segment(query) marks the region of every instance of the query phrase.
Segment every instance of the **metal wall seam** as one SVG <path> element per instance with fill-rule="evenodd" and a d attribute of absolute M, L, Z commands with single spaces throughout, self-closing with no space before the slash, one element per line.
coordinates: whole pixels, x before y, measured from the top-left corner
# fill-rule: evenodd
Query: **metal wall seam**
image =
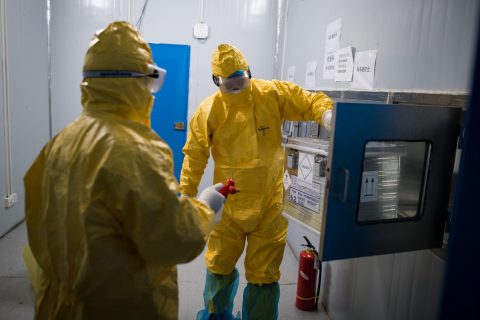
<path fill-rule="evenodd" d="M 1 2 L 2 30 L 1 34 L 2 40 L 2 44 L 3 58 L 2 62 L 3 76 L 3 103 L 4 125 L 5 152 L 6 172 L 7 182 L 6 180 L 7 189 L 6 198 L 13 194 L 12 166 L 11 153 L 10 119 L 9 111 L 8 86 L 8 68 L 7 43 L 7 24 L 6 5 L 5 0 L 0 0 Z"/>
<path fill-rule="evenodd" d="M 129 22 L 132 23 L 133 23 L 132 19 L 131 10 L 131 0 L 128 0 L 127 7 L 127 17 Z"/>
<path fill-rule="evenodd" d="M 287 36 L 287 24 L 288 4 L 288 0 L 277 0 L 277 18 L 276 31 L 275 44 L 274 57 L 273 78 L 276 79 L 281 80 L 283 76 L 285 51 Z"/>
<path fill-rule="evenodd" d="M 51 0 L 46 0 L 46 4 L 47 6 L 46 10 L 47 20 L 47 39 L 48 61 L 48 110 L 49 116 L 48 114 L 49 122 L 49 139 L 52 139 L 53 137 L 52 103 L 52 79 L 51 74 L 52 76 L 51 50 Z"/>

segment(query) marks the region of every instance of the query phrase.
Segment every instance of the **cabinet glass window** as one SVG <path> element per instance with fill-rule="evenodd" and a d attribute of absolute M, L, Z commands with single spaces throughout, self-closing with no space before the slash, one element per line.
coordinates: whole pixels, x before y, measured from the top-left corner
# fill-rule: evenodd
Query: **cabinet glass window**
<path fill-rule="evenodd" d="M 424 141 L 370 141 L 365 144 L 362 176 L 357 218 L 358 223 L 369 223 L 397 221 L 417 219 L 421 217 L 423 209 L 423 202 L 431 148 L 430 142 Z"/>

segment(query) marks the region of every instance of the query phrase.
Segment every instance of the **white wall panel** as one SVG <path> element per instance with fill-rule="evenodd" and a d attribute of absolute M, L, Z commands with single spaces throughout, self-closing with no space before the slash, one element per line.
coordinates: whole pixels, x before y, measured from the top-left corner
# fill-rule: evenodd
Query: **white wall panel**
<path fill-rule="evenodd" d="M 338 18 L 342 19 L 340 47 L 354 46 L 357 51 L 377 49 L 377 61 L 375 73 L 375 88 L 390 89 L 443 90 L 468 90 L 478 10 L 478 0 L 462 0 L 458 1 L 442 0 L 369 0 L 363 1 L 341 0 L 336 1 L 316 0 L 290 0 L 288 8 L 287 41 L 283 78 L 286 79 L 288 67 L 292 65 L 296 67 L 296 82 L 303 86 L 305 79 L 305 66 L 307 61 L 314 60 L 318 62 L 316 87 L 321 88 L 349 88 L 351 84 L 322 79 L 322 73 L 325 44 L 325 34 L 327 25 Z"/>
<path fill-rule="evenodd" d="M 413 320 L 436 319 L 444 271 L 444 261 L 429 250 L 418 251 L 335 261 L 323 263 L 323 269 L 321 298 L 331 320 L 368 320 L 372 319 L 397 320 Z"/>
<path fill-rule="evenodd" d="M 394 255 L 384 255 L 382 256 L 368 257 L 356 259 L 356 269 L 354 283 L 354 293 L 352 314 L 356 315 L 356 319 L 360 320 L 379 319 L 387 319 L 388 310 L 392 283 L 394 259 Z"/>
<path fill-rule="evenodd" d="M 92 37 L 96 31 L 102 29 L 111 22 L 119 20 L 128 20 L 129 0 L 81 0 L 75 1 L 51 0 L 51 81 L 52 103 L 52 129 L 54 136 L 82 113 L 80 86 L 82 74 L 83 59 Z"/>
<path fill-rule="evenodd" d="M 413 275 L 412 288 L 410 298 L 408 312 L 409 310 L 408 318 L 404 319 L 418 320 L 431 319 L 438 319 L 438 315 L 439 305 L 441 298 L 445 268 L 445 261 L 430 251 L 426 250 L 416 252 L 416 262 Z"/>
<path fill-rule="evenodd" d="M 5 158 L 6 154 L 4 134 L 5 127 L 4 126 L 4 100 L 3 88 L 5 84 L 3 76 L 3 50 L 0 50 L 0 58 L 2 63 L 0 65 L 0 83 L 2 84 L 2 88 L 0 91 L 0 141 L 0 197 L 3 198 L 7 193 L 7 171 Z M 5 226 L 0 228 L 0 235 L 1 237 L 8 228 L 9 223 L 4 217 L 6 213 L 3 204 L 0 208 L 0 226 Z M 0 32 L 3 32 L 3 23 L 0 23 Z M 0 42 L 0 48 L 3 48 L 3 44 Z"/>
<path fill-rule="evenodd" d="M 219 43 L 229 43 L 239 48 L 245 55 L 250 65 L 253 77 L 268 79 L 273 77 L 276 25 L 276 1 L 262 0 L 212 0 L 204 1 L 204 22 L 210 26 L 210 36 L 204 43 L 193 38 L 193 24 L 200 22 L 201 12 L 201 0 L 158 0 L 156 1 L 149 1 L 141 30 L 143 36 L 148 42 L 159 43 L 186 44 L 191 46 L 191 56 L 188 118 L 190 119 L 199 103 L 217 90 L 211 79 L 210 61 L 212 53 Z M 213 177 L 213 166 L 210 160 L 199 188 L 200 190 L 211 184 Z M 145 0 L 132 0 L 132 22 L 137 21 Z"/>
<path fill-rule="evenodd" d="M 13 187 L 13 192 L 17 193 L 18 201 L 13 207 L 5 210 L 3 204 L 5 180 L 4 173 L 0 177 L 2 186 L 0 214 L 0 236 L 24 218 L 24 207 L 23 176 L 44 144 L 48 141 L 49 136 L 48 87 L 48 61 L 47 38 L 46 0 L 6 0 L 7 23 L 8 79 L 2 79 L 8 81 L 10 118 L 11 148 Z M 5 172 L 5 166 L 3 158 L 0 162 L 2 171 Z M 4 158 L 4 151 L 2 147 L 0 157 Z"/>
<path fill-rule="evenodd" d="M 354 304 L 355 282 L 357 269 L 356 265 L 357 261 L 354 259 L 327 262 L 323 263 L 321 292 L 320 294 L 323 305 L 329 315 L 330 319 L 341 320 L 353 319 L 352 314 Z"/>
<path fill-rule="evenodd" d="M 388 315 L 384 318 L 389 319 L 408 319 L 411 296 L 415 279 L 415 272 L 417 252 L 408 252 L 392 255 L 391 256 L 394 262 L 391 268 L 392 273 L 390 290 L 387 294 L 389 299 L 387 304 L 388 308 Z"/>

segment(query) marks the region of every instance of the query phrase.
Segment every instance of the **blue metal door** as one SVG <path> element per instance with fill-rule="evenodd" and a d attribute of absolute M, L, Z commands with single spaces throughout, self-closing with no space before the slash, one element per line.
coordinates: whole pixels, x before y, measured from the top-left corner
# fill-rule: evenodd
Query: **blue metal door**
<path fill-rule="evenodd" d="M 186 134 L 188 103 L 189 73 L 190 53 L 190 46 L 186 45 L 162 44 L 150 44 L 154 61 L 158 66 L 167 70 L 167 73 L 163 87 L 155 96 L 155 101 L 152 113 L 151 120 L 152 129 L 164 140 L 166 141 L 172 150 L 174 159 L 174 172 L 177 179 L 179 179 L 183 160 L 183 156 L 182 149 L 186 141 Z"/>
<path fill-rule="evenodd" d="M 479 286 L 480 282 L 480 260 L 479 256 L 480 248 L 480 211 L 479 192 L 480 170 L 479 166 L 480 158 L 480 23 L 477 28 L 477 44 L 474 69 L 472 67 L 472 84 L 468 109 L 465 119 L 465 127 L 463 147 L 455 193 L 452 226 L 448 242 L 448 255 L 442 301 L 440 304 L 439 319 L 445 320 L 458 318 L 465 319 L 480 319 L 480 310 L 479 306 L 480 296 Z M 480 7 L 476 16 L 480 16 Z"/>
<path fill-rule="evenodd" d="M 459 127 L 460 109 L 451 107 L 410 106 L 339 102 L 334 109 L 334 127 L 332 133 L 332 142 L 330 146 L 327 178 L 326 201 L 322 220 L 320 254 L 323 261 L 332 260 L 441 247 L 447 212 L 451 172 L 452 172 Z"/>

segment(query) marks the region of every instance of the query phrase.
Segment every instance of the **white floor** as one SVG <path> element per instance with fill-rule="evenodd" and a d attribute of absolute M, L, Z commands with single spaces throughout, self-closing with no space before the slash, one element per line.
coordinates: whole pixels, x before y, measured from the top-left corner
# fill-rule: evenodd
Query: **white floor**
<path fill-rule="evenodd" d="M 25 224 L 22 223 L 0 239 L 0 320 L 14 320 L 33 319 L 34 294 L 29 281 L 22 256 L 22 251 L 27 241 Z M 203 308 L 203 289 L 205 278 L 205 266 L 202 254 L 189 264 L 179 266 L 180 305 L 179 320 L 195 319 L 197 312 Z M 325 310 L 310 312 L 301 311 L 295 308 L 295 302 L 297 275 L 297 261 L 291 249 L 287 246 L 281 268 L 282 276 L 280 280 L 281 294 L 279 306 L 279 320 L 294 320 L 312 319 L 321 320 L 329 320 Z M 241 309 L 243 289 L 246 285 L 242 257 L 237 265 L 240 273 L 240 284 L 235 301 L 234 313 Z"/>

